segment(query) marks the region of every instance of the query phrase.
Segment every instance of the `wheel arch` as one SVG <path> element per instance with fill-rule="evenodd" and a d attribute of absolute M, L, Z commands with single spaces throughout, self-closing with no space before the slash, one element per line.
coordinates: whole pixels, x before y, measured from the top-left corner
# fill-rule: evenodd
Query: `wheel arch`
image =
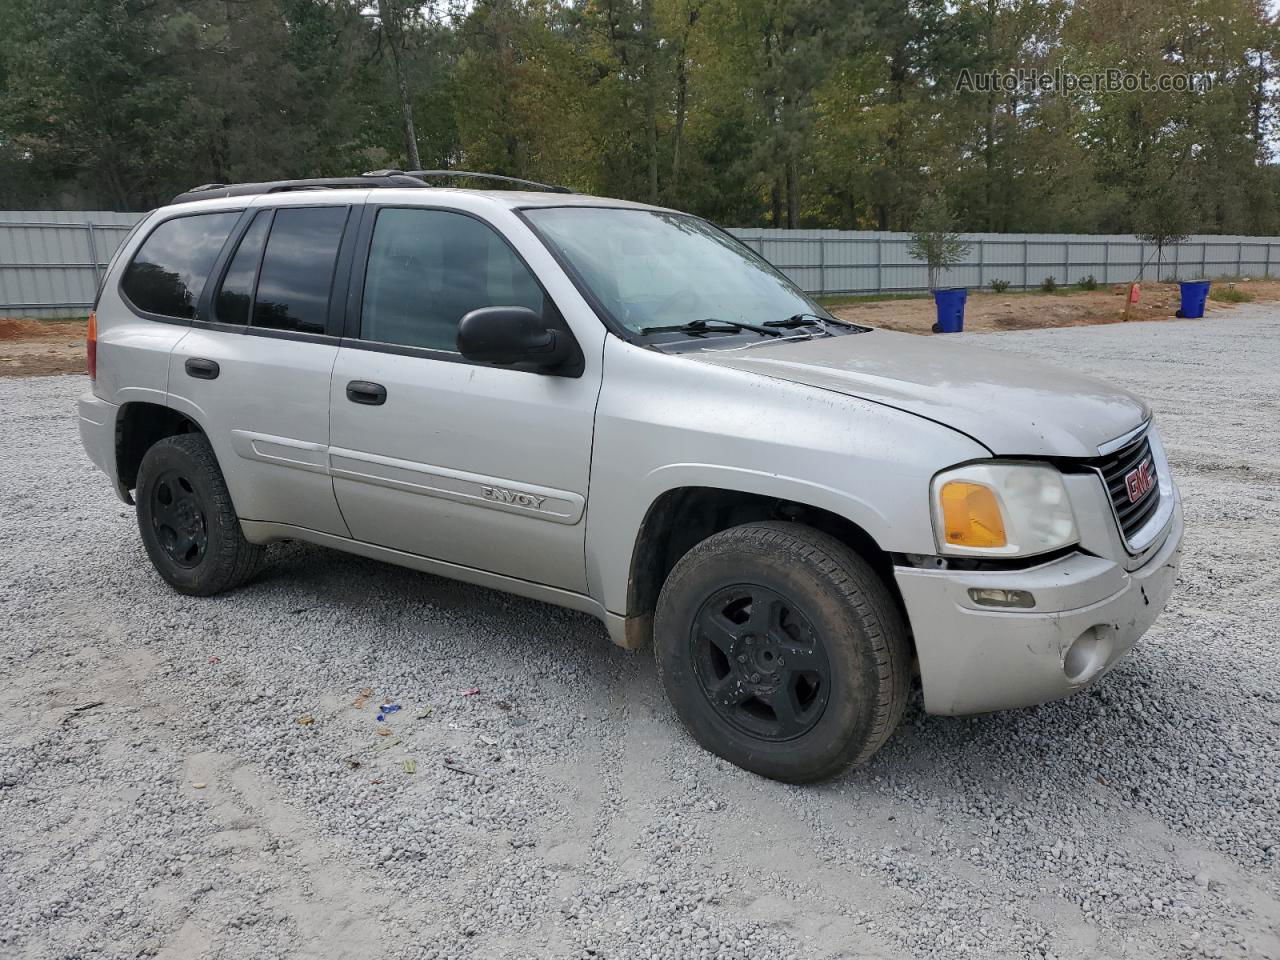
<path fill-rule="evenodd" d="M 121 493 L 126 495 L 136 487 L 138 470 L 145 454 L 155 443 L 170 436 L 192 433 L 205 433 L 203 427 L 189 415 L 166 405 L 148 401 L 130 401 L 122 405 L 117 415 L 115 437 L 116 479 Z"/>
<path fill-rule="evenodd" d="M 893 573 L 893 559 L 863 524 L 834 509 L 785 495 L 721 487 L 688 485 L 666 489 L 649 504 L 634 540 L 626 583 L 624 631 L 626 648 L 646 647 L 652 640 L 653 615 L 663 583 L 680 558 L 698 543 L 723 530 L 753 522 L 780 520 L 801 524 L 833 536 L 865 560 L 887 588 L 905 623 L 909 624 L 904 603 Z"/>

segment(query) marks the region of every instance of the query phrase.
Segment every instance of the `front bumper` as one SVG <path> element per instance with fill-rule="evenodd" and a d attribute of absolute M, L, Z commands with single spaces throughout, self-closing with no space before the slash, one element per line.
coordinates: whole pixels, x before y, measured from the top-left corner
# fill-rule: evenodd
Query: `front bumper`
<path fill-rule="evenodd" d="M 1177 501 L 1164 541 L 1139 568 L 1131 570 L 1104 557 L 1078 552 L 1034 568 L 1008 571 L 927 570 L 909 567 L 894 568 L 915 637 L 926 710 L 933 714 L 959 715 L 1028 706 L 1062 698 L 1084 688 L 1109 671 L 1155 621 L 1172 591 L 1182 547 L 1183 521 L 1181 503 Z M 1029 610 L 1000 610 L 976 605 L 969 597 L 969 588 L 985 588 L 1030 590 L 1037 604 Z"/>

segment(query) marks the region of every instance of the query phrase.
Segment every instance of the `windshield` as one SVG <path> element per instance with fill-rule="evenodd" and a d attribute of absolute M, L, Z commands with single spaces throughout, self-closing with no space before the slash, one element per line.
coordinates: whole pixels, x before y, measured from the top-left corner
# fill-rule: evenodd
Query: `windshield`
<path fill-rule="evenodd" d="M 658 211 L 591 207 L 532 208 L 524 212 L 544 239 L 561 253 L 616 322 L 637 335 L 648 328 L 674 326 L 706 320 L 757 325 L 785 320 L 798 314 L 827 314 L 784 276 L 730 235 L 693 216 Z M 721 336 L 729 331 L 713 330 Z"/>

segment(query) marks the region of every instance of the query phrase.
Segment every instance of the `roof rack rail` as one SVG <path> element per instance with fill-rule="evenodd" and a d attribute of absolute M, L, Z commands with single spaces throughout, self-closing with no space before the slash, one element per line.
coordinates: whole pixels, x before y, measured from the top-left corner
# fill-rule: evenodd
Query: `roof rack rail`
<path fill-rule="evenodd" d="M 286 192 L 350 188 L 424 188 L 430 186 L 425 180 L 430 179 L 468 178 L 489 180 L 529 187 L 556 193 L 574 193 L 567 187 L 489 173 L 455 170 L 437 170 L 403 171 L 390 169 L 367 172 L 355 177 L 300 179 L 235 184 L 211 183 L 198 186 L 173 198 L 173 204 L 206 199 Z"/>
<path fill-rule="evenodd" d="M 463 178 L 482 179 L 531 187 L 555 193 L 571 194 L 575 192 L 568 187 L 491 173 L 457 170 L 419 170 L 411 171 L 389 170 L 370 171 L 364 176 L 373 177 L 396 176 L 401 175 L 425 180 L 429 178 L 438 179 Z"/>
<path fill-rule="evenodd" d="M 349 188 L 366 189 L 371 187 L 394 188 L 422 188 L 427 186 L 420 178 L 403 174 L 397 170 L 351 177 L 303 179 L 234 184 L 214 183 L 198 186 L 173 198 L 172 203 L 177 203 L 214 198 L 284 192 Z"/>

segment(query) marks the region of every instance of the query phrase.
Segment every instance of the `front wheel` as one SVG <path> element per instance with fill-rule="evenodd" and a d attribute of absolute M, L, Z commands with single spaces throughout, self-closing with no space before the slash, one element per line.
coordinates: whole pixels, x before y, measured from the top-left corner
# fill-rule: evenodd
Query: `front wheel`
<path fill-rule="evenodd" d="M 146 550 L 157 571 L 176 591 L 206 597 L 240 586 L 260 569 L 266 548 L 246 541 L 213 450 L 204 434 L 190 433 L 161 439 L 146 452 L 139 467 L 136 495 L 138 527 Z"/>
<path fill-rule="evenodd" d="M 827 778 L 869 758 L 889 737 L 901 718 L 909 692 L 910 658 L 904 623 L 886 587 L 864 560 L 834 537 L 795 523 L 767 522 L 730 528 L 699 543 L 676 564 L 662 589 L 655 616 L 655 653 L 662 682 L 677 713 L 701 746 L 743 768 L 774 779 L 799 783 Z"/>

